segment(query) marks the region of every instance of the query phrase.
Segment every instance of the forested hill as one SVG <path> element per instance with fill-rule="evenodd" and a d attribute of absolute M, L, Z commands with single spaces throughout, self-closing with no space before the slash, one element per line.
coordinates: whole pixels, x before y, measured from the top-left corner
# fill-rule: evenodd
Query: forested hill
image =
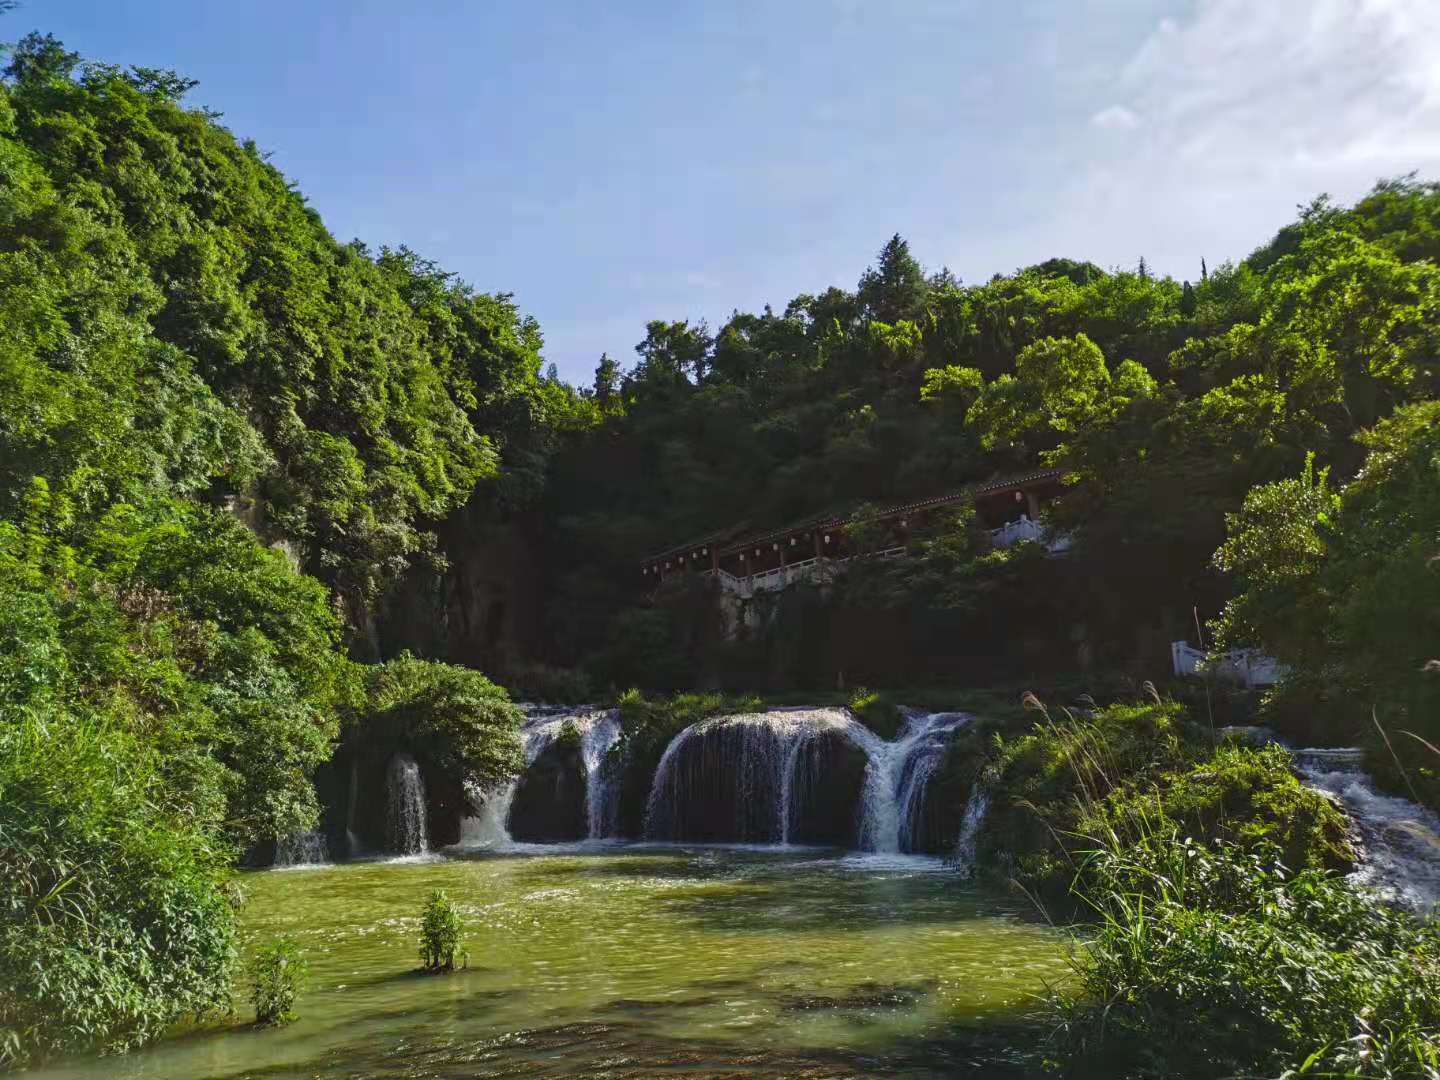
<path fill-rule="evenodd" d="M 1200 252 L 1191 282 L 1059 258 L 975 285 L 922 269 L 904 239 L 892 237 L 853 290 L 834 287 L 711 328 L 686 321 L 649 323 L 632 366 L 602 356 L 592 386 L 577 390 L 542 372 L 540 328 L 506 295 L 479 294 L 416 253 L 337 243 L 289 181 L 205 111 L 184 104 L 192 84 L 174 73 L 83 62 L 52 39 L 33 35 L 13 50 L 0 98 L 0 158 L 6 181 L 0 247 L 6 303 L 0 310 L 0 513 L 22 535 L 45 538 L 97 573 L 145 576 L 144 561 L 105 550 L 201 521 L 231 542 L 239 521 L 265 545 L 284 548 L 330 620 L 314 639 L 368 661 L 413 650 L 486 670 L 525 690 L 544 689 L 557 672 L 572 693 L 701 685 L 833 687 L 838 680 L 970 682 L 984 672 L 1072 668 L 1152 671 L 1171 639 L 1220 614 L 1270 566 L 1228 533 L 1226 518 L 1272 482 L 1338 485 L 1359 474 L 1375 424 L 1436 397 L 1440 188 L 1410 179 L 1386 182 L 1351 209 L 1317 200 L 1244 261 L 1207 267 Z M 1075 540 L 1065 561 L 1039 559 L 1031 544 L 990 552 L 965 520 L 930 521 L 908 558 L 854 579 L 830 597 L 791 596 L 759 633 L 723 640 L 710 602 L 679 585 L 651 596 L 635 576 L 644 553 L 739 523 L 766 530 L 811 515 L 923 497 L 1042 465 L 1063 469 L 1068 486 L 1052 522 Z M 1276 641 L 1244 611 L 1244 596 L 1220 628 L 1232 639 L 1315 658 L 1317 643 Z M 172 595 L 176 570 L 146 584 Z M 1395 431 L 1429 430 L 1413 411 Z"/>
<path fill-rule="evenodd" d="M 924 271 L 898 236 L 859 280 L 709 329 L 686 321 L 650 323 L 633 367 L 602 357 L 593 387 L 571 388 L 543 370 L 541 329 L 505 294 L 480 294 L 414 252 L 339 243 L 285 177 L 186 97 L 193 84 L 172 72 L 83 62 L 50 37 L 32 35 L 11 49 L 0 87 L 0 1067 L 76 1047 L 128 1048 L 228 1002 L 236 932 L 228 870 L 321 821 L 354 852 L 385 807 L 354 793 L 381 790 L 391 761 L 423 774 L 433 842 L 521 765 L 515 695 L 611 701 L 629 688 L 815 691 L 860 683 L 909 690 L 1076 676 L 1094 688 L 1165 674 L 1169 640 L 1197 631 L 1269 650 L 1290 668 L 1264 719 L 1307 739 L 1386 728 L 1440 739 L 1440 185 L 1389 181 L 1350 209 L 1318 200 L 1242 263 L 1197 268 L 1192 282 L 1056 259 L 979 285 Z M 1040 465 L 1061 470 L 1067 485 L 1049 523 L 1074 541 L 1059 559 L 1034 542 L 996 550 L 966 512 L 930 516 L 901 557 L 857 563 L 832 589 L 792 588 L 739 627 L 698 574 L 653 587 L 636 573 L 644 554 L 741 521 L 756 529 L 933 494 Z M 1435 769 L 1404 776 L 1440 804 Z"/>
<path fill-rule="evenodd" d="M 603 358 L 591 393 L 604 421 L 560 456 L 547 496 L 549 515 L 563 527 L 551 560 L 568 568 L 552 610 L 555 640 L 569 663 L 603 656 L 605 673 L 622 683 L 652 677 L 833 686 L 837 671 L 886 684 L 916 678 L 984 678 L 966 659 L 1018 669 L 1074 666 L 1078 639 L 1099 666 L 1164 672 L 1169 642 L 1221 613 L 1237 583 L 1213 558 L 1226 537 L 1226 514 L 1238 511 L 1253 487 L 1301 475 L 1309 457 L 1335 481 L 1355 476 L 1366 453 L 1356 436 L 1399 410 L 1439 394 L 1440 187 L 1407 179 L 1384 182 L 1352 209 L 1318 199 L 1245 260 L 1208 267 L 1197 251 L 1192 282 L 1157 277 L 1144 266 L 1112 270 L 1059 258 L 975 285 L 921 270 L 904 239 L 892 238 L 852 292 L 836 287 L 757 314 L 738 313 L 716 331 L 686 322 L 651 322 L 630 371 Z M 1031 551 L 970 548 L 955 529 L 932 538 L 929 554 L 850 591 L 823 615 L 782 611 L 768 641 L 743 644 L 716 668 L 714 643 L 683 603 L 650 602 L 612 617 L 637 595 L 636 558 L 734 523 L 773 528 L 813 513 L 923 497 L 1041 464 L 1062 467 L 1071 486 L 1055 510 L 1055 523 L 1077 542 L 1064 567 L 1038 566 Z M 815 645 L 839 624 L 841 641 Z"/>
<path fill-rule="evenodd" d="M 11 50 L 0 89 L 0 893 L 0 1065 L 79 1045 L 125 1048 L 229 999 L 235 907 L 224 883 L 235 860 L 318 824 L 317 779 L 338 755 L 367 783 L 399 747 L 446 780 L 436 797 L 458 813 L 466 788 L 509 776 L 518 764 L 517 714 L 505 692 L 477 671 L 405 657 L 374 665 L 374 605 L 408 568 L 431 556 L 434 525 L 465 503 L 496 513 L 534 501 L 543 487 L 545 452 L 571 410 L 591 407 L 540 371 L 540 330 L 506 296 L 477 294 L 413 253 L 337 244 L 302 198 L 253 145 L 240 143 L 209 114 L 181 103 L 191 84 L 170 72 L 82 63 L 53 39 L 32 35 Z"/>
<path fill-rule="evenodd" d="M 75 514 L 159 490 L 212 506 L 234 505 L 348 601 L 352 618 L 429 546 L 428 528 L 477 492 L 516 503 L 533 497 L 544 480 L 533 453 L 549 438 L 572 395 L 540 377 L 541 331 L 506 295 L 477 294 L 409 249 L 373 251 L 332 239 L 317 213 L 252 143 L 240 143 L 208 113 L 180 102 L 192 84 L 172 73 L 85 63 L 51 39 L 31 37 L 14 52 L 0 100 L 0 155 L 6 188 L 0 232 L 6 302 L 0 314 L 5 454 L 0 463 L 0 512 L 12 517 L 35 476 Z"/>

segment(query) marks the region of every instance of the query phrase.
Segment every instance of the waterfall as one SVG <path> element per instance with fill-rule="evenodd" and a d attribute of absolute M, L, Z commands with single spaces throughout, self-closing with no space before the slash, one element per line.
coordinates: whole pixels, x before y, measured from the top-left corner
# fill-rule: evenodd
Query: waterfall
<path fill-rule="evenodd" d="M 796 809 L 802 799 L 816 791 L 820 768 L 819 756 L 827 736 L 840 738 L 868 752 L 867 743 L 879 743 L 878 738 L 839 709 L 777 709 L 769 712 L 723 716 L 700 721 L 683 730 L 668 745 L 656 769 L 646 809 L 645 832 L 651 839 L 690 839 L 790 843 L 797 824 Z"/>
<path fill-rule="evenodd" d="M 466 791 L 472 803 L 476 805 L 478 811 L 475 816 L 467 816 L 461 819 L 459 847 L 464 849 L 485 848 L 504 848 L 512 842 L 508 829 L 509 813 L 517 787 L 517 781 L 512 780 L 487 790 L 481 789 L 467 782 Z"/>
<path fill-rule="evenodd" d="M 618 825 L 619 789 L 616 783 L 617 763 L 609 753 L 622 734 L 618 710 L 589 713 L 587 723 L 580 726 L 582 760 L 585 767 L 588 838 L 594 840 L 603 839 L 614 835 Z"/>
<path fill-rule="evenodd" d="M 346 839 L 346 858 L 353 858 L 360 854 L 361 847 L 355 827 L 358 798 L 358 757 L 352 754 L 350 762 L 348 796 L 345 831 Z"/>
<path fill-rule="evenodd" d="M 428 849 L 428 822 L 424 783 L 418 764 L 412 756 L 398 752 L 390 761 L 387 771 L 388 816 L 387 821 L 389 850 L 404 855 L 423 853 Z"/>
<path fill-rule="evenodd" d="M 863 777 L 859 780 L 857 826 L 859 847 L 876 852 L 908 852 L 920 847 L 926 790 L 945 753 L 950 736 L 971 718 L 961 713 L 909 714 L 897 740 L 885 741 L 841 709 L 775 709 L 768 712 L 717 717 L 689 726 L 670 742 L 657 768 L 646 811 L 646 834 L 649 838 L 791 843 L 801 836 L 807 815 L 813 820 L 814 807 L 844 795 L 836 786 L 844 781 L 829 773 L 838 744 L 858 751 L 864 757 Z"/>
<path fill-rule="evenodd" d="M 598 710 L 588 707 L 560 709 L 521 705 L 526 714 L 520 730 L 525 768 L 531 766 L 561 735 L 567 724 L 572 725 L 580 735 L 580 754 L 585 774 L 587 832 L 589 839 L 601 839 L 615 835 L 618 816 L 618 789 L 609 752 L 618 740 L 621 729 L 617 710 Z M 460 845 L 464 848 L 503 848 L 512 843 L 508 820 L 520 780 L 515 778 L 486 791 L 469 790 L 472 801 L 478 805 L 479 814 L 462 819 Z"/>
<path fill-rule="evenodd" d="M 1362 768 L 1365 751 L 1351 748 L 1334 749 L 1302 749 L 1294 751 L 1296 765 L 1311 787 L 1337 798 L 1349 814 L 1358 835 L 1361 859 L 1352 879 L 1375 888 L 1390 899 L 1417 912 L 1428 915 L 1440 902 L 1440 816 L 1406 799 L 1378 792 Z"/>
<path fill-rule="evenodd" d="M 277 839 L 274 865 L 278 867 L 292 867 L 329 863 L 328 849 L 324 835 L 318 829 L 303 832 L 293 833 Z"/>
<path fill-rule="evenodd" d="M 957 871 L 964 877 L 973 877 L 977 858 L 977 838 L 990 804 L 990 793 L 982 778 L 977 777 L 974 782 L 963 815 L 960 832 L 956 847 L 955 860 Z"/>
<path fill-rule="evenodd" d="M 895 741 L 886 742 L 874 736 L 865 746 L 868 756 L 862 799 L 860 846 L 865 850 L 888 853 L 915 851 L 921 838 L 918 834 L 929 781 L 942 760 L 951 734 L 971 719 L 966 713 L 909 713 Z"/>

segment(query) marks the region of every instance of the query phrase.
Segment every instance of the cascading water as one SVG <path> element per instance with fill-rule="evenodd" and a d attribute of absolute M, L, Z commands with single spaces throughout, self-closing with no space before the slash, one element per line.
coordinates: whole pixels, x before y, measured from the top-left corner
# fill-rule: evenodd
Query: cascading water
<path fill-rule="evenodd" d="M 926 790 L 952 733 L 971 718 L 961 713 L 910 714 L 897 740 L 886 741 L 839 709 L 778 709 L 767 712 L 711 718 L 686 728 L 669 744 L 657 768 L 647 805 L 646 835 L 653 839 L 723 840 L 790 843 L 813 834 L 817 806 L 831 806 L 844 795 L 845 777 L 835 763 L 844 761 L 847 747 L 863 759 L 863 775 L 842 812 L 852 814 L 857 795 L 859 808 L 855 838 L 862 849 L 891 853 L 918 850 Z"/>
<path fill-rule="evenodd" d="M 962 713 L 907 714 L 896 740 L 888 742 L 872 735 L 864 745 L 868 755 L 859 838 L 861 847 L 870 851 L 890 853 L 916 851 L 921 844 L 918 834 L 927 789 L 931 778 L 943 759 L 951 734 L 972 718 Z"/>
<path fill-rule="evenodd" d="M 358 802 L 359 776 L 358 759 L 352 755 L 350 764 L 347 807 L 345 828 L 346 856 L 352 858 L 360 854 L 361 848 L 356 829 L 356 818 Z"/>
<path fill-rule="evenodd" d="M 406 855 L 424 853 L 428 848 L 428 819 L 423 778 L 417 763 L 409 754 L 398 753 L 391 760 L 387 769 L 387 837 L 389 848 L 394 853 Z"/>
<path fill-rule="evenodd" d="M 1440 902 L 1440 816 L 1410 801 L 1376 791 L 1370 777 L 1362 771 L 1364 750 L 1347 748 L 1294 750 L 1296 765 L 1312 787 L 1336 797 L 1349 813 L 1360 841 L 1361 863 L 1353 879 L 1374 887 L 1398 903 L 1423 914 L 1431 913 Z"/>
<path fill-rule="evenodd" d="M 799 823 L 795 807 L 814 794 L 822 763 L 816 760 L 833 737 L 862 748 L 879 740 L 840 709 L 780 709 L 767 712 L 714 717 L 687 727 L 669 743 L 657 767 L 647 804 L 645 832 L 650 839 L 724 840 L 771 843 L 792 841 Z"/>
<path fill-rule="evenodd" d="M 982 779 L 977 778 L 971 790 L 962 819 L 955 855 L 955 863 L 958 874 L 967 878 L 973 876 L 976 867 L 978 834 L 990 804 L 990 794 Z"/>
<path fill-rule="evenodd" d="M 573 709 L 552 709 L 522 704 L 527 716 L 520 729 L 525 767 L 529 768 L 565 732 L 567 725 L 573 726 L 580 738 L 580 754 L 585 774 L 587 836 L 591 839 L 603 839 L 614 835 L 618 816 L 618 793 L 609 752 L 618 740 L 621 729 L 617 710 Z M 509 824 L 511 810 L 519 784 L 518 777 L 487 791 L 469 793 L 479 809 L 478 815 L 461 820 L 460 846 L 464 848 L 503 848 L 512 842 Z"/>
<path fill-rule="evenodd" d="M 327 843 L 323 834 L 316 829 L 285 836 L 277 839 L 274 865 L 278 867 L 293 867 L 325 864 L 330 861 Z"/>
<path fill-rule="evenodd" d="M 621 729 L 618 710 L 591 711 L 572 717 L 581 737 L 581 758 L 585 773 L 587 837 L 593 840 L 603 839 L 614 835 L 618 819 L 618 788 L 615 782 L 615 763 L 610 753 L 620 737 Z"/>

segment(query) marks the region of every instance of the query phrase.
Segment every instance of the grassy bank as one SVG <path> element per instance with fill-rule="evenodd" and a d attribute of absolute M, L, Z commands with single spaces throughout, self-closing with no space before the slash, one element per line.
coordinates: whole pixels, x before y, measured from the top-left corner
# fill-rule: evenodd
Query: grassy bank
<path fill-rule="evenodd" d="M 1324 796 L 1301 785 L 1285 750 L 1218 743 L 1183 705 L 1154 696 L 1142 702 L 1053 715 L 1038 699 L 1028 699 L 1037 723 L 1024 735 L 994 738 L 985 778 L 996 794 L 980 843 L 981 865 L 1016 882 L 1054 915 L 1079 922 L 1073 985 L 1054 999 L 1053 1064 L 1063 1073 L 1133 1077 L 1304 1076 L 1435 1077 L 1440 1062 L 1440 928 L 1388 906 L 1339 874 L 1355 861 L 1342 812 Z"/>

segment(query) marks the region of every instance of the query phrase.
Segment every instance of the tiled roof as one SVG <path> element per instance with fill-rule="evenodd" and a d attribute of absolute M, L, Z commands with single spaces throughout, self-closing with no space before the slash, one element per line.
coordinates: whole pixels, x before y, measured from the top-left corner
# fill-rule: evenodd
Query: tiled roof
<path fill-rule="evenodd" d="M 736 533 L 745 527 L 744 523 L 711 533 L 706 537 L 648 556 L 642 560 L 643 565 L 650 566 L 658 560 L 670 559 L 729 541 L 727 545 L 720 548 L 719 555 L 733 554 L 750 545 L 770 542 L 811 530 L 882 519 L 913 512 L 920 512 L 956 502 L 1048 481 L 1059 481 L 1063 470 L 1046 469 L 963 488 L 957 491 L 895 506 L 860 517 L 853 514 L 848 516 L 819 516 L 792 523 L 784 527 L 734 540 Z"/>

